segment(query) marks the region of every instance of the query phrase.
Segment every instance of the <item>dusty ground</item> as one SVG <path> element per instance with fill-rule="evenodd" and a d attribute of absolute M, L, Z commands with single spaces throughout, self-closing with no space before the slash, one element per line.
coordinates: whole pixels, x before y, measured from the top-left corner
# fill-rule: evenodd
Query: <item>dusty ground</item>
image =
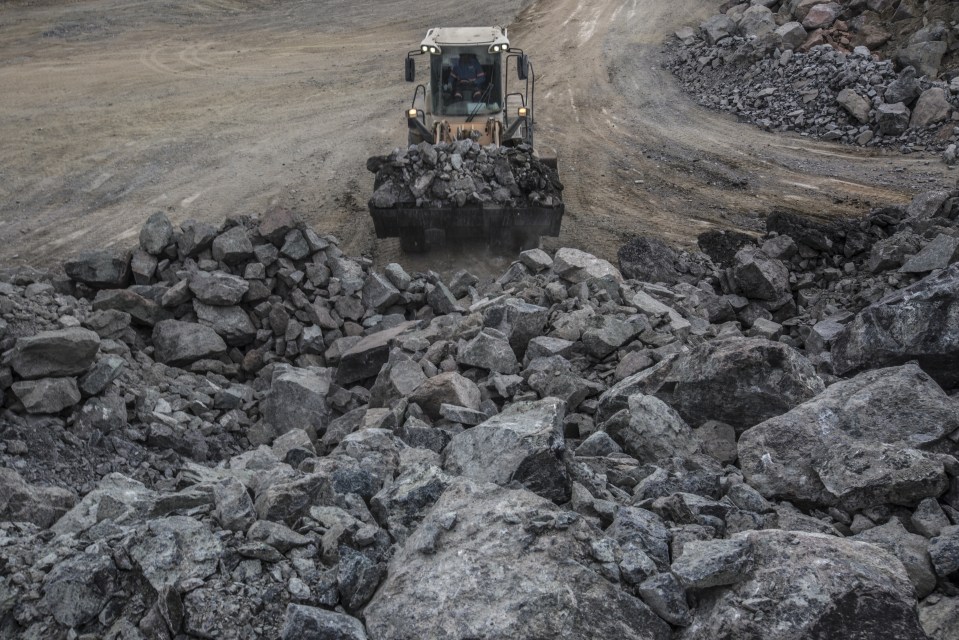
<path fill-rule="evenodd" d="M 50 264 L 80 248 L 132 243 L 145 217 L 162 208 L 177 222 L 193 217 L 218 222 L 226 216 L 261 212 L 276 202 L 294 208 L 317 228 L 340 235 L 348 252 L 368 254 L 380 263 L 398 259 L 410 268 L 448 271 L 464 266 L 481 273 L 498 273 L 509 260 L 478 247 L 456 247 L 421 257 L 403 257 L 395 240 L 375 241 L 365 205 L 372 183 L 364 159 L 406 142 L 403 111 L 413 92 L 402 80 L 402 59 L 429 27 L 510 23 L 511 40 L 531 54 L 537 76 L 537 141 L 558 151 L 568 210 L 560 238 L 546 240 L 546 246 L 576 246 L 609 258 L 630 234 L 652 233 L 683 244 L 712 226 L 753 228 L 773 208 L 787 208 L 818 216 L 861 213 L 873 204 L 906 200 L 913 192 L 955 180 L 935 158 L 877 154 L 794 137 L 769 134 L 692 104 L 659 66 L 659 45 L 677 26 L 697 23 L 715 11 L 715 2 L 700 0 L 511 0 L 496 2 L 472 0 L 183 1 L 76 0 L 71 2 L 0 2 L 0 236 L 0 263 Z"/>

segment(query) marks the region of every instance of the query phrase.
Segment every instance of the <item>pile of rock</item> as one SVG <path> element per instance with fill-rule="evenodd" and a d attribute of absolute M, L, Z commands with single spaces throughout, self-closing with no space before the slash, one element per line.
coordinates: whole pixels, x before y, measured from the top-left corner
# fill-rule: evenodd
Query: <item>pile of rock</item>
<path fill-rule="evenodd" d="M 369 205 L 378 208 L 407 207 L 432 208 L 479 206 L 485 205 L 522 208 L 531 206 L 556 207 L 562 203 L 561 192 L 563 188 L 556 171 L 539 160 L 526 144 L 513 147 L 483 146 L 472 140 L 461 140 L 456 142 L 432 145 L 426 142 L 395 150 L 386 157 L 376 156 L 369 159 L 366 167 L 375 174 L 375 190 Z"/>
<path fill-rule="evenodd" d="M 777 13 L 760 4 L 734 6 L 702 23 L 698 30 L 684 28 L 670 44 L 666 64 L 703 106 L 729 112 L 771 131 L 791 131 L 857 145 L 898 147 L 904 151 L 923 149 L 949 150 L 948 161 L 954 160 L 957 137 L 954 119 L 958 102 L 959 85 L 937 81 L 940 61 L 953 42 L 959 42 L 942 23 L 933 23 L 915 32 L 895 56 L 895 60 L 881 60 L 869 50 L 888 40 L 872 10 L 857 14 L 852 5 L 804 1 L 782 3 Z M 848 25 L 839 18 L 844 16 L 853 32 L 837 40 L 826 37 L 823 26 Z"/>
<path fill-rule="evenodd" d="M 14 638 L 61 637 L 459 638 L 463 637 L 668 638 L 762 637 L 949 638 L 959 613 L 959 411 L 953 399 L 959 338 L 953 319 L 959 306 L 958 192 L 925 193 L 907 208 L 878 210 L 865 219 L 819 226 L 781 213 L 770 218 L 765 238 L 718 232 L 701 237 L 704 254 L 677 251 L 640 237 L 621 251 L 620 268 L 578 249 L 528 250 L 494 282 L 482 284 L 464 271 L 445 282 L 436 274 L 409 274 L 393 263 L 380 274 L 281 210 L 214 228 L 187 221 L 177 229 L 161 214 L 149 218 L 134 253 L 88 253 L 66 263 L 67 278 L 23 270 L 6 273 L 0 291 L 3 409 L 0 435 L 0 636 Z M 34 401 L 40 381 L 78 388 L 75 402 Z"/>

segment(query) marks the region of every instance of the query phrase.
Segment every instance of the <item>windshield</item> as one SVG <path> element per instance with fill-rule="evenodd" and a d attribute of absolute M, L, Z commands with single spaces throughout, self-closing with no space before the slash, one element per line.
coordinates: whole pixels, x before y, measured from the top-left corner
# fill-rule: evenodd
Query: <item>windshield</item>
<path fill-rule="evenodd" d="M 434 114 L 454 116 L 485 115 L 496 113 L 501 110 L 500 54 L 494 54 L 472 47 L 444 47 L 442 55 L 431 55 L 432 110 Z"/>

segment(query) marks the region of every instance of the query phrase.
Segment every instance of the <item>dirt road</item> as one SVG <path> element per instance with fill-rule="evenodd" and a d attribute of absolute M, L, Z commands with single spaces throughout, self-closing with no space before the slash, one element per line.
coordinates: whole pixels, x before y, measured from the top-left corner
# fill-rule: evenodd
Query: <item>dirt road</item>
<path fill-rule="evenodd" d="M 421 257 L 403 257 L 395 241 L 375 241 L 365 206 L 372 180 L 364 159 L 405 142 L 403 111 L 413 92 L 402 80 L 402 58 L 430 26 L 511 23 L 510 38 L 532 55 L 537 75 L 538 141 L 556 147 L 567 192 L 563 234 L 545 246 L 577 246 L 611 259 L 629 234 L 652 233 L 685 244 L 710 226 L 754 227 L 761 216 L 779 206 L 819 216 L 860 213 L 872 204 L 905 200 L 914 191 L 954 180 L 934 158 L 877 154 L 791 136 L 773 135 L 700 108 L 683 95 L 659 64 L 660 43 L 679 25 L 696 24 L 714 10 L 708 0 L 512 0 L 491 3 L 478 0 L 403 0 L 247 2 L 232 0 L 141 2 L 78 0 L 70 3 L 9 1 L 0 4 L 0 152 L 0 263 L 46 265 L 85 247 L 132 246 L 141 223 L 162 208 L 177 222 L 193 217 L 217 223 L 226 216 L 259 213 L 275 203 L 292 207 L 318 229 L 339 235 L 347 252 L 368 254 L 379 263 L 398 259 L 410 268 L 498 273 L 509 260 L 477 248 L 458 247 Z"/>

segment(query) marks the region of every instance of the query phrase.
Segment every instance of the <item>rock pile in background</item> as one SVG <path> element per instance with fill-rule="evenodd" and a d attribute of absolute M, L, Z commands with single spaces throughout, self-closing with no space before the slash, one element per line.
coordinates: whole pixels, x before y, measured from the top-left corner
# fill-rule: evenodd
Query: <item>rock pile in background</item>
<path fill-rule="evenodd" d="M 387 156 L 376 156 L 369 159 L 367 166 L 375 175 L 375 190 L 369 204 L 378 208 L 405 207 L 459 207 L 484 205 L 522 208 L 530 206 L 555 207 L 562 203 L 562 187 L 556 170 L 542 163 L 526 144 L 515 147 L 482 146 L 470 139 L 432 145 L 425 142 L 406 148 L 397 149 Z"/>
<path fill-rule="evenodd" d="M 943 56 L 959 47 L 959 32 L 940 21 L 933 22 L 889 44 L 892 35 L 885 29 L 892 18 L 890 3 L 834 3 L 787 0 L 782 2 L 736 5 L 702 23 L 698 29 L 683 28 L 670 43 L 666 64 L 703 106 L 729 112 L 771 131 L 790 131 L 856 145 L 893 147 L 906 152 L 923 149 L 944 151 L 947 162 L 955 161 L 957 136 L 956 119 L 959 85 L 938 79 Z M 890 57 L 883 59 L 873 51 L 885 45 Z"/>
<path fill-rule="evenodd" d="M 621 249 L 619 267 L 577 249 L 528 250 L 494 282 L 482 283 L 465 271 L 445 279 L 342 255 L 334 238 L 317 234 L 282 209 L 213 227 L 189 221 L 176 228 L 160 213 L 148 219 L 135 252 L 90 251 L 66 262 L 63 276 L 24 269 L 4 271 L 0 288 L 0 390 L 0 634 L 5 638 L 463 638 L 543 637 L 692 638 L 738 637 L 949 638 L 959 619 L 959 411 L 954 398 L 959 347 L 959 192 L 941 191 L 853 220 L 818 225 L 784 213 L 770 215 L 763 238 L 714 231 L 700 237 L 701 252 L 679 252 L 649 238 L 637 238 Z"/>

